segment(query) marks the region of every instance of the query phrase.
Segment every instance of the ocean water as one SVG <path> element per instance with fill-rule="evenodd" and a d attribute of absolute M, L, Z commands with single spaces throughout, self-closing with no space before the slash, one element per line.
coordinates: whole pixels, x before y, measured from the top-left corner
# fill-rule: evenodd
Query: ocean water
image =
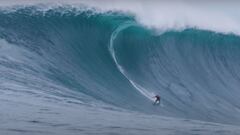
<path fill-rule="evenodd" d="M 36 135 L 40 134 L 49 135 L 107 134 L 112 135 L 132 134 L 153 135 L 236 135 L 240 134 L 240 103 L 239 99 L 240 91 L 240 39 L 239 34 L 240 30 L 237 19 L 230 18 L 236 14 L 220 16 L 209 14 L 215 16 L 204 21 L 204 13 L 199 14 L 199 19 L 187 12 L 184 20 L 170 16 L 177 13 L 169 12 L 168 16 L 161 14 L 157 15 L 152 13 L 168 10 L 165 8 L 158 10 L 151 4 L 143 6 L 152 7 L 153 11 L 141 12 L 141 5 L 135 4 L 136 8 L 129 8 L 132 3 L 117 3 L 108 8 L 110 1 L 103 7 L 103 2 L 90 1 L 90 2 L 83 1 L 76 4 L 71 3 L 65 4 L 30 4 L 16 3 L 8 5 L 1 3 L 0 16 L 0 134 L 7 135 Z M 161 95 L 161 104 L 157 106 L 152 105 L 156 94 Z M 220 18 L 224 20 L 219 24 L 213 25 Z M 197 9 L 191 13 L 198 13 Z"/>

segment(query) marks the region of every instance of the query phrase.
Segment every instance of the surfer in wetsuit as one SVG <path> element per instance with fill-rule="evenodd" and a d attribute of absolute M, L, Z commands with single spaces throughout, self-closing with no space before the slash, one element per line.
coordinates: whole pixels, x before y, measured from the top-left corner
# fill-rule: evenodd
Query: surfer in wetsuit
<path fill-rule="evenodd" d="M 155 105 L 160 104 L 160 97 L 161 96 L 157 95 L 153 97 L 156 98 L 155 102 L 153 104 Z"/>

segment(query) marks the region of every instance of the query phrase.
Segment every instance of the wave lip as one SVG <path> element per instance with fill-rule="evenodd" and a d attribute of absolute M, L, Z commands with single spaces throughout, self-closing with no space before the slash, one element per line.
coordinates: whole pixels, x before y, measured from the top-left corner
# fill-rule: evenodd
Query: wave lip
<path fill-rule="evenodd" d="M 96 12 L 101 13 L 105 13 L 111 11 L 115 12 L 119 12 L 129 13 L 133 14 L 138 22 L 144 26 L 151 29 L 155 29 L 161 33 L 165 31 L 172 30 L 183 30 L 187 28 L 198 28 L 198 29 L 214 31 L 220 33 L 233 33 L 238 35 L 240 34 L 240 30 L 239 26 L 240 22 L 240 15 L 236 14 L 239 9 L 236 5 L 240 4 L 237 1 L 225 2 L 224 1 L 216 3 L 212 2 L 179 2 L 149 1 L 121 1 L 117 1 L 111 2 L 107 0 L 101 1 L 91 0 L 75 1 L 77 0 L 63 1 L 62 0 L 53 2 L 48 0 L 40 1 L 32 1 L 26 0 L 19 2 L 13 1 L 1 2 L 2 7 L 7 7 L 15 5 L 22 6 L 30 6 L 37 5 L 42 8 L 46 10 L 67 5 L 71 8 L 80 8 L 84 7 L 96 10 Z M 174 11 L 171 9 L 175 9 Z"/>

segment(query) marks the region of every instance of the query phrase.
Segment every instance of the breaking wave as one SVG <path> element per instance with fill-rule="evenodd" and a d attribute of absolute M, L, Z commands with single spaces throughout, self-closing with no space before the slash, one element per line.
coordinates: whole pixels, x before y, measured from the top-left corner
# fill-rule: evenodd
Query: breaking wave
<path fill-rule="evenodd" d="M 97 12 L 93 9 L 84 7 L 78 8 L 72 8 L 61 6 L 43 11 L 34 6 L 21 7 L 1 10 L 0 15 L 0 68 L 1 78 L 0 89 L 10 89 L 18 91 L 20 86 L 25 87 L 25 90 L 32 93 L 43 93 L 60 97 L 69 97 L 83 102 L 87 104 L 93 101 L 108 104 L 117 107 L 148 113 L 178 117 L 187 118 L 226 123 L 240 123 L 240 118 L 239 114 L 240 106 L 239 97 L 240 93 L 239 89 L 240 85 L 240 37 L 233 34 L 222 34 L 215 31 L 204 30 L 195 28 L 187 28 L 180 31 L 170 30 L 157 34 L 155 29 L 149 29 L 139 23 L 134 15 L 121 12 Z M 160 94 L 165 107 L 157 108 L 151 105 L 154 94 Z"/>

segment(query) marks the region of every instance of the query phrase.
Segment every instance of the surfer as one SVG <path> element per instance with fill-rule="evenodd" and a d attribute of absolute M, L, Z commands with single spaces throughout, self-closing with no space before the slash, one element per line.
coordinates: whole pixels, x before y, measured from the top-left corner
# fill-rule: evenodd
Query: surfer
<path fill-rule="evenodd" d="M 155 102 L 153 104 L 155 105 L 160 104 L 160 97 L 161 96 L 157 95 L 153 97 L 156 98 Z"/>

